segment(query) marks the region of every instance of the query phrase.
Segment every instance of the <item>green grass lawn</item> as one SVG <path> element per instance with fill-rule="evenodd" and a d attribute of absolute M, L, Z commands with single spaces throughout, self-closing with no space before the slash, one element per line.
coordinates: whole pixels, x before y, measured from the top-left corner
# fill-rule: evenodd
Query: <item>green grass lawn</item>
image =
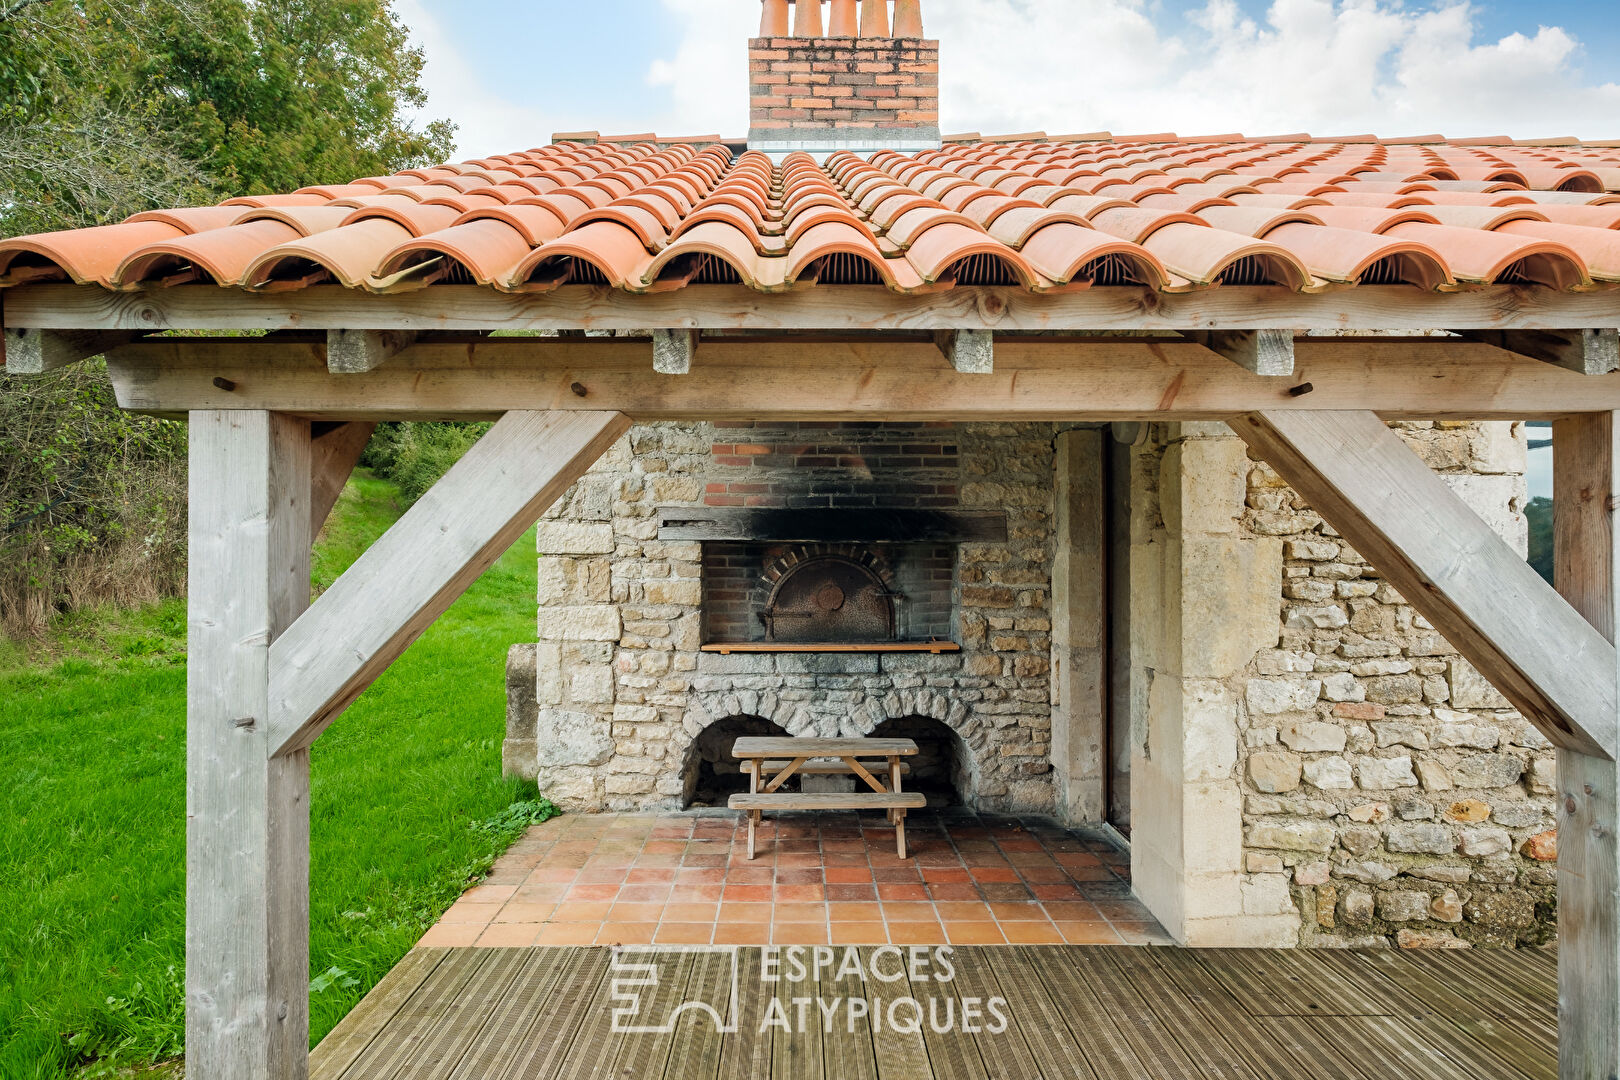
<path fill-rule="evenodd" d="M 144 612 L 81 616 L 66 620 L 52 638 L 47 662 L 14 646 L 0 652 L 0 999 L 0 1078 L 61 1077 L 176 1057 L 183 1040 L 185 730 L 184 603 L 172 602 Z M 322 1037 L 398 959 L 538 810 L 531 790 L 501 777 L 500 746 L 504 728 L 504 662 L 508 646 L 533 637 L 536 550 L 532 533 L 495 566 L 320 738 L 312 754 L 312 1037 Z M 399 513 L 393 486 L 361 472 L 351 484 L 318 548 L 314 571 L 317 587 L 328 585 Z"/>

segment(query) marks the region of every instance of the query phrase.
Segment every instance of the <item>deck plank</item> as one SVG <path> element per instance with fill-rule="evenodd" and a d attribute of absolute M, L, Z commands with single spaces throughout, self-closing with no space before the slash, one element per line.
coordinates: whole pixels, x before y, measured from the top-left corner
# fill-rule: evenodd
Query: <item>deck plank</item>
<path fill-rule="evenodd" d="M 463 1011 L 466 996 L 464 992 L 479 970 L 495 954 L 496 950 L 453 949 L 402 1006 L 390 1022 L 341 1075 L 346 1080 L 389 1080 L 408 1068 L 412 1060 L 437 1029 L 453 1027 L 467 1019 Z"/>
<path fill-rule="evenodd" d="M 770 1074 L 770 1065 L 773 1058 L 773 1029 L 764 1025 L 767 1005 L 770 999 L 763 991 L 767 985 L 762 981 L 763 953 L 761 949 L 739 949 L 737 953 L 738 970 L 739 1008 L 737 1031 L 722 1042 L 719 1075 L 723 1080 L 753 1080 Z"/>
<path fill-rule="evenodd" d="M 512 1054 L 514 1045 L 520 1044 L 525 1034 L 541 1015 L 535 1003 L 551 1000 L 557 987 L 569 983 L 580 966 L 590 963 L 589 954 L 579 950 L 536 948 L 527 950 L 524 964 L 511 983 L 509 989 L 494 1005 L 485 1024 L 468 1047 L 454 1070 L 446 1074 L 450 1080 L 480 1080 L 499 1075 Z"/>
<path fill-rule="evenodd" d="M 500 1080 L 530 1080 L 537 1077 L 551 1077 L 560 1066 L 580 1032 L 590 1024 L 609 1022 L 591 1015 L 591 1009 L 605 988 L 610 976 L 608 949 L 551 949 L 542 951 L 552 962 L 569 962 L 568 970 L 560 974 L 549 1001 L 528 1003 L 535 1013 L 535 1021 L 510 1048 L 511 1058 Z"/>
<path fill-rule="evenodd" d="M 691 1000 L 707 1003 L 719 1014 L 720 1022 L 703 1010 L 693 1010 L 683 1014 L 677 1026 L 664 1075 L 675 1080 L 715 1080 L 719 1073 L 725 1035 L 721 1026 L 733 1020 L 733 955 L 723 951 L 710 951 L 697 954 L 688 992 Z M 743 992 L 739 980 L 735 988 L 739 999 Z"/>
<path fill-rule="evenodd" d="M 1084 1061 L 1092 1073 L 1104 1080 L 1114 1077 L 1155 1075 L 1139 1060 L 1099 1002 L 1058 960 L 1057 948 L 1034 948 L 1027 950 L 986 949 L 1009 1004 L 1009 1011 L 1020 1019 L 1032 1051 L 1048 1080 L 1071 1075 L 1063 1069 L 1067 1062 Z"/>
<path fill-rule="evenodd" d="M 846 971 L 840 978 L 837 973 L 822 982 L 822 992 L 826 997 L 826 1003 L 835 1009 L 830 1016 L 817 1016 L 823 1022 L 823 1036 L 826 1049 L 827 1075 L 842 1080 L 878 1080 L 879 1076 L 871 1019 L 869 1015 L 857 1017 L 850 1011 L 850 1002 L 865 999 L 865 982 L 860 975 Z M 840 969 L 847 954 L 845 949 L 839 948 L 834 952 Z"/>
<path fill-rule="evenodd" d="M 1129 1017 L 1151 1018 L 1152 1030 L 1136 1032 L 1135 1042 L 1139 1055 L 1160 1039 L 1178 1047 L 1187 1059 L 1199 1062 L 1197 1075 L 1225 1080 L 1261 1080 L 1255 1070 L 1230 1046 L 1222 1033 L 1186 998 L 1174 993 L 1174 986 L 1154 960 L 1149 949 L 1109 948 L 1095 954 L 1103 963 L 1079 962 L 1070 954 L 1070 967 L 1093 974 L 1093 990 L 1105 989 L 1111 999 L 1129 1012 L 1122 1014 L 1122 1030 L 1127 1038 L 1143 1026 Z"/>
<path fill-rule="evenodd" d="M 926 1043 L 920 1031 L 898 1031 L 887 1022 L 886 1012 L 880 1016 L 878 1010 L 886 1010 L 887 1002 L 901 996 L 913 996 L 908 976 L 902 971 L 900 979 L 890 984 L 869 979 L 864 991 L 869 1003 L 876 1063 L 883 1080 L 931 1080 L 935 1075 L 931 1067 Z M 872 956 L 876 947 L 862 947 L 858 952 L 868 973 L 872 971 Z"/>
<path fill-rule="evenodd" d="M 780 970 L 782 979 L 774 986 L 774 996 L 781 1006 L 777 1018 L 785 1016 L 787 1031 L 778 1025 L 773 1033 L 770 1077 L 780 1080 L 825 1080 L 825 1067 L 821 1029 L 815 1003 L 820 993 L 819 981 L 815 977 L 811 949 L 805 950 L 806 979 L 791 982 L 787 975 L 795 972 L 785 960 Z M 810 998 L 810 1003 L 801 1011 L 796 999 Z"/>
<path fill-rule="evenodd" d="M 393 1020 L 403 1006 L 431 975 L 450 952 L 446 949 L 418 948 L 410 951 L 327 1035 L 310 1055 L 309 1080 L 336 1080 Z"/>
<path fill-rule="evenodd" d="M 638 1016 L 638 1023 L 668 1023 L 668 1030 L 615 1035 L 610 1024 L 598 1026 L 591 1037 L 618 1047 L 612 1068 L 606 1072 L 590 1072 L 588 1077 L 658 1077 L 668 1075 L 675 1035 L 684 1017 L 691 1017 L 689 1012 L 676 1013 L 685 1002 L 694 1000 L 693 981 L 700 953 L 687 951 L 677 955 L 673 963 L 660 965 L 660 980 L 651 995 L 651 1004 L 644 1021 Z M 674 1075 L 682 1080 L 687 1080 L 683 1072 L 675 1071 Z"/>
<path fill-rule="evenodd" d="M 1023 1027 L 1036 1021 L 1030 1017 L 1020 1017 L 1015 1009 L 1004 1008 L 1008 1027 L 998 1035 L 984 1030 L 974 1035 L 974 1041 L 990 1077 L 1043 1077 L 1030 1042 L 1034 1032 L 1026 1033 Z M 947 989 L 960 998 L 977 997 L 984 1004 L 996 996 L 1007 997 L 982 950 L 958 950 L 951 959 L 957 975 Z M 1074 1076 L 1079 1079 L 1093 1075 L 1082 1060 L 1074 1065 Z M 993 1018 L 987 1013 L 981 1022 L 988 1025 Z"/>
<path fill-rule="evenodd" d="M 529 957 L 527 949 L 503 948 L 485 951 L 491 954 L 463 987 L 442 1021 L 427 1029 L 407 1062 L 394 1075 L 394 1080 L 438 1080 L 453 1071 L 490 1020 Z"/>

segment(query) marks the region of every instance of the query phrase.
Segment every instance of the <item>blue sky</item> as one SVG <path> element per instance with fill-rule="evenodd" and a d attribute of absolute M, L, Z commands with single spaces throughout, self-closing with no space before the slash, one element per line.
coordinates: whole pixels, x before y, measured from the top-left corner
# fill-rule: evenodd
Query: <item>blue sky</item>
<path fill-rule="evenodd" d="M 1450 0 L 923 0 L 927 30 L 942 41 L 944 126 L 953 131 L 1211 131 L 1413 134 L 1620 137 L 1620 20 L 1614 0 L 1477 0 L 1468 4 Z M 758 21 L 758 0 L 536 0 L 396 0 L 428 56 L 429 113 L 458 121 L 464 154 L 479 155 L 533 145 L 564 129 L 739 135 L 745 133 L 744 41 Z"/>

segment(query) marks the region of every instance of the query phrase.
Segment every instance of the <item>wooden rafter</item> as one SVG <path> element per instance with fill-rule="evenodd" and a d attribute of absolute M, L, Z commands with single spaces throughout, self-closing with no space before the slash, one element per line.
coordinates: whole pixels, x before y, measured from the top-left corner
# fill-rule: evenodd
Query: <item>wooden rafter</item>
<path fill-rule="evenodd" d="M 633 294 L 590 286 L 568 286 L 539 294 L 505 294 L 480 286 L 444 286 L 381 296 L 335 286 L 317 286 L 292 292 L 257 294 L 205 286 L 184 286 L 128 294 L 97 287 L 39 283 L 7 290 L 6 325 L 56 329 L 183 329 L 324 330 L 363 326 L 418 331 L 591 329 L 628 331 L 652 328 L 855 331 L 981 329 L 1004 333 L 1024 331 L 1186 331 L 1276 329 L 1296 331 L 1407 331 L 1440 327 L 1456 330 L 1610 328 L 1620 325 L 1620 293 L 1564 293 L 1542 288 L 1490 286 L 1455 294 L 1430 293 L 1408 286 L 1365 286 L 1316 294 L 1302 294 L 1275 287 L 1231 286 L 1174 295 L 1126 286 L 1040 296 L 1017 288 L 962 287 L 916 296 L 900 296 L 879 287 L 826 285 L 769 297 L 742 286 L 703 285 L 663 293 Z"/>
<path fill-rule="evenodd" d="M 1388 418 L 1538 418 L 1620 406 L 1620 376 L 1593 379 L 1458 338 L 1303 339 L 1298 342 L 1295 380 L 1260 379 L 1193 342 L 998 337 L 994 373 L 968 376 L 945 370 L 930 334 L 872 339 L 705 339 L 703 363 L 678 379 L 653 372 L 646 341 L 620 338 L 476 338 L 426 341 L 364 378 L 331 376 L 317 347 L 291 340 L 168 338 L 138 342 L 113 351 L 108 362 L 120 405 L 132 410 L 174 414 L 193 409 L 271 409 L 326 419 L 490 419 L 510 409 L 619 411 L 641 420 L 738 418 L 920 420 L 1020 419 L 1025 420 L 1215 420 L 1260 409 L 1340 410 L 1365 408 Z"/>
<path fill-rule="evenodd" d="M 344 709 L 628 429 L 629 419 L 614 413 L 555 414 L 515 412 L 504 417 L 273 644 L 270 655 L 270 752 L 276 756 L 295 754 L 310 746 L 327 725 Z"/>
<path fill-rule="evenodd" d="M 1616 661 L 1615 648 L 1509 547 L 1372 412 L 1253 413 L 1232 421 L 1233 429 L 1362 554 L 1498 689 L 1555 744 L 1588 755 L 1613 759 L 1616 752 Z"/>

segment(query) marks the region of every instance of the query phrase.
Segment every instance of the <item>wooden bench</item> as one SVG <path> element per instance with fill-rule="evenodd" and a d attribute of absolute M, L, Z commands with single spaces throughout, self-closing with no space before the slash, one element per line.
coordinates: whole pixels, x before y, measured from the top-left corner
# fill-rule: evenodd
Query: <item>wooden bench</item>
<path fill-rule="evenodd" d="M 926 806 L 925 794 L 901 791 L 902 776 L 910 771 L 900 758 L 918 753 L 917 745 L 909 739 L 807 739 L 750 737 L 736 740 L 733 755 L 742 760 L 742 770 L 750 779 L 750 793 L 731 796 L 728 805 L 747 814 L 748 822 L 748 856 L 751 861 L 756 855 L 756 828 L 764 810 L 846 810 L 883 809 L 895 826 L 899 858 L 906 858 L 905 811 Z M 853 793 L 792 793 L 777 790 L 795 773 L 810 775 L 852 775 L 862 779 L 871 790 Z M 883 758 L 885 765 L 862 765 L 860 758 Z M 888 786 L 872 774 L 874 769 L 880 774 L 887 772 Z"/>

